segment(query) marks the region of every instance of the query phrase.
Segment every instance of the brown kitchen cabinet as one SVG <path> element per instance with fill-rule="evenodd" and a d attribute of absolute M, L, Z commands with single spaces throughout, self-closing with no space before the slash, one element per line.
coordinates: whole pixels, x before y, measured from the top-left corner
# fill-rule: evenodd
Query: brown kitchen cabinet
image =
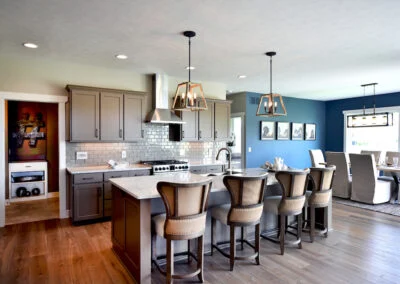
<path fill-rule="evenodd" d="M 87 142 L 104 141 L 108 142 L 131 141 L 143 140 L 144 136 L 145 93 L 130 91 L 99 88 L 81 86 L 67 85 L 67 89 L 69 92 L 69 99 L 66 105 L 67 119 L 67 139 L 71 142 Z"/>
<path fill-rule="evenodd" d="M 177 112 L 177 115 L 181 117 L 185 124 L 181 125 L 170 125 L 170 140 L 179 141 L 228 141 L 230 134 L 230 123 L 231 101 L 213 100 L 207 99 L 207 110 L 203 111 L 187 111 Z"/>
<path fill-rule="evenodd" d="M 68 183 L 72 216 L 72 220 L 74 223 L 82 221 L 94 220 L 102 220 L 111 217 L 113 206 L 111 184 L 109 179 L 114 178 L 138 176 L 150 175 L 150 170 L 146 169 L 140 169 L 142 170 L 124 171 L 113 171 L 93 173 L 72 174 L 68 174 Z"/>

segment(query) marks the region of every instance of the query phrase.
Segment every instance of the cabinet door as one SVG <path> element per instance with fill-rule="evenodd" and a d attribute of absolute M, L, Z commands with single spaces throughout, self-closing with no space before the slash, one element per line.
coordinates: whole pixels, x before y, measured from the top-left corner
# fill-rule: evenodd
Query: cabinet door
<path fill-rule="evenodd" d="M 73 221 L 79 221 L 86 220 L 95 219 L 103 217 L 103 183 L 94 183 L 92 184 L 82 184 L 74 186 L 73 211 L 74 209 Z"/>
<path fill-rule="evenodd" d="M 199 127 L 198 136 L 200 141 L 210 141 L 214 140 L 214 102 L 208 102 L 207 100 L 207 110 L 201 111 L 198 112 L 199 118 Z"/>
<path fill-rule="evenodd" d="M 70 97 L 71 101 L 71 125 L 70 123 L 71 128 L 70 132 L 71 141 L 99 141 L 99 92 L 95 91 L 73 90 Z"/>
<path fill-rule="evenodd" d="M 183 124 L 182 125 L 182 141 L 197 141 L 198 139 L 198 112 L 194 111 L 182 111 L 181 116 L 183 121 L 187 123 Z"/>
<path fill-rule="evenodd" d="M 124 197 L 125 193 L 121 190 L 114 186 L 112 186 L 112 223 L 111 221 L 112 227 L 112 234 L 113 244 L 118 246 L 120 250 L 124 250 L 125 246 L 125 204 Z"/>
<path fill-rule="evenodd" d="M 104 141 L 123 141 L 123 94 L 114 93 L 106 92 L 102 92 L 101 95 L 100 106 L 101 104 L 100 113 L 100 125 L 101 129 L 100 134 L 100 139 Z"/>
<path fill-rule="evenodd" d="M 124 141 L 131 141 L 140 140 L 144 138 L 144 127 L 143 120 L 144 122 L 145 103 L 145 99 L 141 96 L 132 95 L 128 94 L 124 94 Z"/>
<path fill-rule="evenodd" d="M 225 141 L 229 139 L 230 135 L 230 103 L 219 102 L 215 102 L 215 133 L 214 137 L 216 141 Z"/>

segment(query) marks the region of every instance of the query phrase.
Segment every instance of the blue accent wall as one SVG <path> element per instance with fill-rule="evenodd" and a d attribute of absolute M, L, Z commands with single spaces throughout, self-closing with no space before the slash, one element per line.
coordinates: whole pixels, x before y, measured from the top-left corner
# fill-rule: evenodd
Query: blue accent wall
<path fill-rule="evenodd" d="M 344 149 L 343 141 L 344 137 L 344 118 L 343 111 L 347 110 L 351 110 L 362 109 L 365 100 L 366 108 L 372 108 L 373 104 L 373 96 L 366 96 L 365 98 L 363 97 L 352 98 L 348 99 L 336 100 L 326 102 L 326 129 L 330 131 L 326 131 L 326 140 L 325 147 L 327 151 L 343 151 Z M 377 108 L 381 107 L 400 106 L 400 93 L 389 93 L 391 94 L 377 95 L 375 98 Z"/>
<path fill-rule="evenodd" d="M 283 98 L 287 111 L 287 116 L 277 117 L 260 117 L 256 115 L 258 104 L 258 100 L 261 94 L 247 92 L 246 95 L 246 164 L 247 167 L 259 167 L 267 161 L 273 162 L 275 157 L 282 157 L 286 165 L 297 168 L 305 168 L 311 166 L 308 149 L 320 149 L 325 150 L 325 123 L 326 113 L 325 108 L 326 102 L 320 101 L 301 99 L 286 97 Z M 261 140 L 260 133 L 261 121 L 279 121 L 301 123 L 316 123 L 316 141 L 282 140 Z M 252 147 L 252 152 L 248 152 L 248 147 Z"/>

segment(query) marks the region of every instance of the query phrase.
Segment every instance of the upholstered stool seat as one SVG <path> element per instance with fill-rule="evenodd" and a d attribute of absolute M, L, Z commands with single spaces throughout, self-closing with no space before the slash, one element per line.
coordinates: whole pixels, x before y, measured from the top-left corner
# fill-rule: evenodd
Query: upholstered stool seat
<path fill-rule="evenodd" d="M 280 243 L 281 254 L 284 255 L 285 235 L 288 231 L 289 226 L 288 223 L 288 216 L 297 216 L 296 237 L 296 241 L 289 243 L 293 245 L 298 245 L 299 249 L 302 247 L 301 242 L 302 220 L 302 210 L 304 206 L 306 198 L 305 195 L 309 171 L 307 168 L 306 170 L 288 171 L 280 171 L 275 174 L 275 176 L 282 188 L 282 195 L 265 197 L 264 202 L 264 212 L 278 216 L 278 238 L 272 237 L 266 233 L 262 233 L 260 237 L 276 242 Z"/>
<path fill-rule="evenodd" d="M 255 177 L 243 176 L 225 176 L 223 181 L 230 194 L 231 200 L 231 204 L 225 204 L 212 208 L 211 212 L 212 222 L 212 249 L 211 253 L 212 255 L 215 247 L 221 254 L 230 259 L 230 270 L 233 270 L 235 260 L 255 259 L 257 264 L 259 264 L 260 219 L 263 211 L 263 203 L 264 189 L 266 182 L 267 174 Z M 235 227 L 241 227 L 241 237 L 240 242 L 243 250 L 243 244 L 246 243 L 254 249 L 254 254 L 245 256 L 236 256 L 236 244 Z M 225 225 L 230 226 L 230 240 L 217 242 L 215 234 L 216 232 L 216 220 Z M 251 244 L 248 240 L 244 239 L 244 232 L 243 227 L 256 225 L 255 236 L 255 245 Z M 226 253 L 219 245 L 230 243 L 230 254 Z"/>
<path fill-rule="evenodd" d="M 197 275 L 200 281 L 204 282 L 203 273 L 203 267 L 204 263 L 203 259 L 204 249 L 203 237 L 206 225 L 206 211 L 209 193 L 211 188 L 211 178 L 203 182 L 189 183 L 181 183 L 159 182 L 157 185 L 157 189 L 161 196 L 166 209 L 166 213 L 157 215 L 152 218 L 152 261 L 156 266 L 167 278 L 167 283 L 172 283 L 172 278 L 181 279 L 193 277 Z M 188 251 L 184 253 L 188 255 L 188 261 L 192 256 L 197 262 L 197 269 L 191 273 L 187 274 L 174 274 L 174 255 L 173 240 L 188 240 Z M 157 235 L 166 239 L 167 245 L 167 268 L 165 272 L 158 263 L 158 257 L 156 251 L 156 239 Z M 197 256 L 190 251 L 190 240 L 197 238 Z"/>

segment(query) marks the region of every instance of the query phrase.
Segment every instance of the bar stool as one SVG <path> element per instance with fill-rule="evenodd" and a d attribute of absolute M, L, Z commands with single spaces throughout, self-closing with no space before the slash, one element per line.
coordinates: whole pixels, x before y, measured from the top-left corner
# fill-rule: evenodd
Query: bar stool
<path fill-rule="evenodd" d="M 336 166 L 331 165 L 325 168 L 315 168 L 317 167 L 310 168 L 310 180 L 312 187 L 312 191 L 307 191 L 306 194 L 307 199 L 305 208 L 305 212 L 307 212 L 307 207 L 311 208 L 310 209 L 310 220 L 306 219 L 304 225 L 309 224 L 310 226 L 309 232 L 311 242 L 313 242 L 315 234 L 316 234 L 315 229 L 316 224 L 322 226 L 322 230 L 317 235 L 324 235 L 326 238 L 328 235 L 328 210 L 329 202 L 331 198 L 332 194 L 332 185 L 336 168 Z M 315 218 L 316 208 L 324 208 L 324 219 L 323 224 L 316 222 Z"/>
<path fill-rule="evenodd" d="M 260 245 L 260 220 L 263 210 L 263 205 L 264 189 L 267 178 L 267 174 L 254 177 L 246 176 L 224 176 L 223 181 L 230 194 L 231 200 L 231 204 L 226 204 L 214 207 L 211 211 L 212 222 L 211 235 L 212 240 L 211 255 L 213 254 L 214 247 L 224 256 L 230 259 L 230 271 L 233 270 L 235 260 L 240 260 L 255 259 L 258 266 L 260 263 L 259 257 Z M 245 243 L 254 249 L 254 254 L 246 256 L 236 256 L 236 245 L 235 228 L 241 227 L 241 249 Z M 217 242 L 215 234 L 216 232 L 216 220 L 225 225 L 230 226 L 230 241 Z M 255 225 L 255 245 L 253 245 L 247 240 L 243 239 L 244 232 L 242 227 Z M 219 245 L 230 243 L 230 254 L 226 253 Z"/>
<path fill-rule="evenodd" d="M 157 189 L 161 196 L 166 209 L 166 213 L 155 216 L 152 219 L 152 261 L 160 271 L 160 272 L 166 276 L 167 283 L 172 283 L 172 279 L 183 279 L 198 276 L 199 281 L 204 282 L 203 271 L 204 262 L 203 259 L 204 249 L 203 236 L 205 231 L 206 221 L 206 211 L 209 194 L 212 184 L 211 179 L 203 182 L 185 183 L 159 182 L 157 185 Z M 188 240 L 188 251 L 184 253 L 188 256 L 188 261 L 192 256 L 197 262 L 197 268 L 194 272 L 187 274 L 174 274 L 174 257 L 173 240 Z M 156 249 L 156 235 L 166 238 L 167 247 L 166 266 L 166 271 L 162 270 L 157 260 Z M 190 240 L 197 238 L 197 258 L 190 250 Z"/>
<path fill-rule="evenodd" d="M 270 236 L 265 233 L 261 233 L 261 237 L 276 242 L 280 243 L 281 256 L 284 254 L 285 238 L 286 232 L 292 233 L 288 231 L 288 227 L 293 228 L 287 224 L 287 216 L 297 216 L 296 237 L 296 241 L 292 242 L 286 242 L 286 244 L 297 245 L 301 250 L 302 246 L 301 242 L 302 220 L 302 210 L 304 206 L 306 198 L 305 195 L 307 189 L 309 169 L 304 170 L 290 171 L 280 171 L 275 174 L 275 176 L 282 188 L 282 195 L 276 196 L 267 196 L 264 200 L 264 212 L 273 214 L 278 216 L 278 237 L 276 238 Z"/>

